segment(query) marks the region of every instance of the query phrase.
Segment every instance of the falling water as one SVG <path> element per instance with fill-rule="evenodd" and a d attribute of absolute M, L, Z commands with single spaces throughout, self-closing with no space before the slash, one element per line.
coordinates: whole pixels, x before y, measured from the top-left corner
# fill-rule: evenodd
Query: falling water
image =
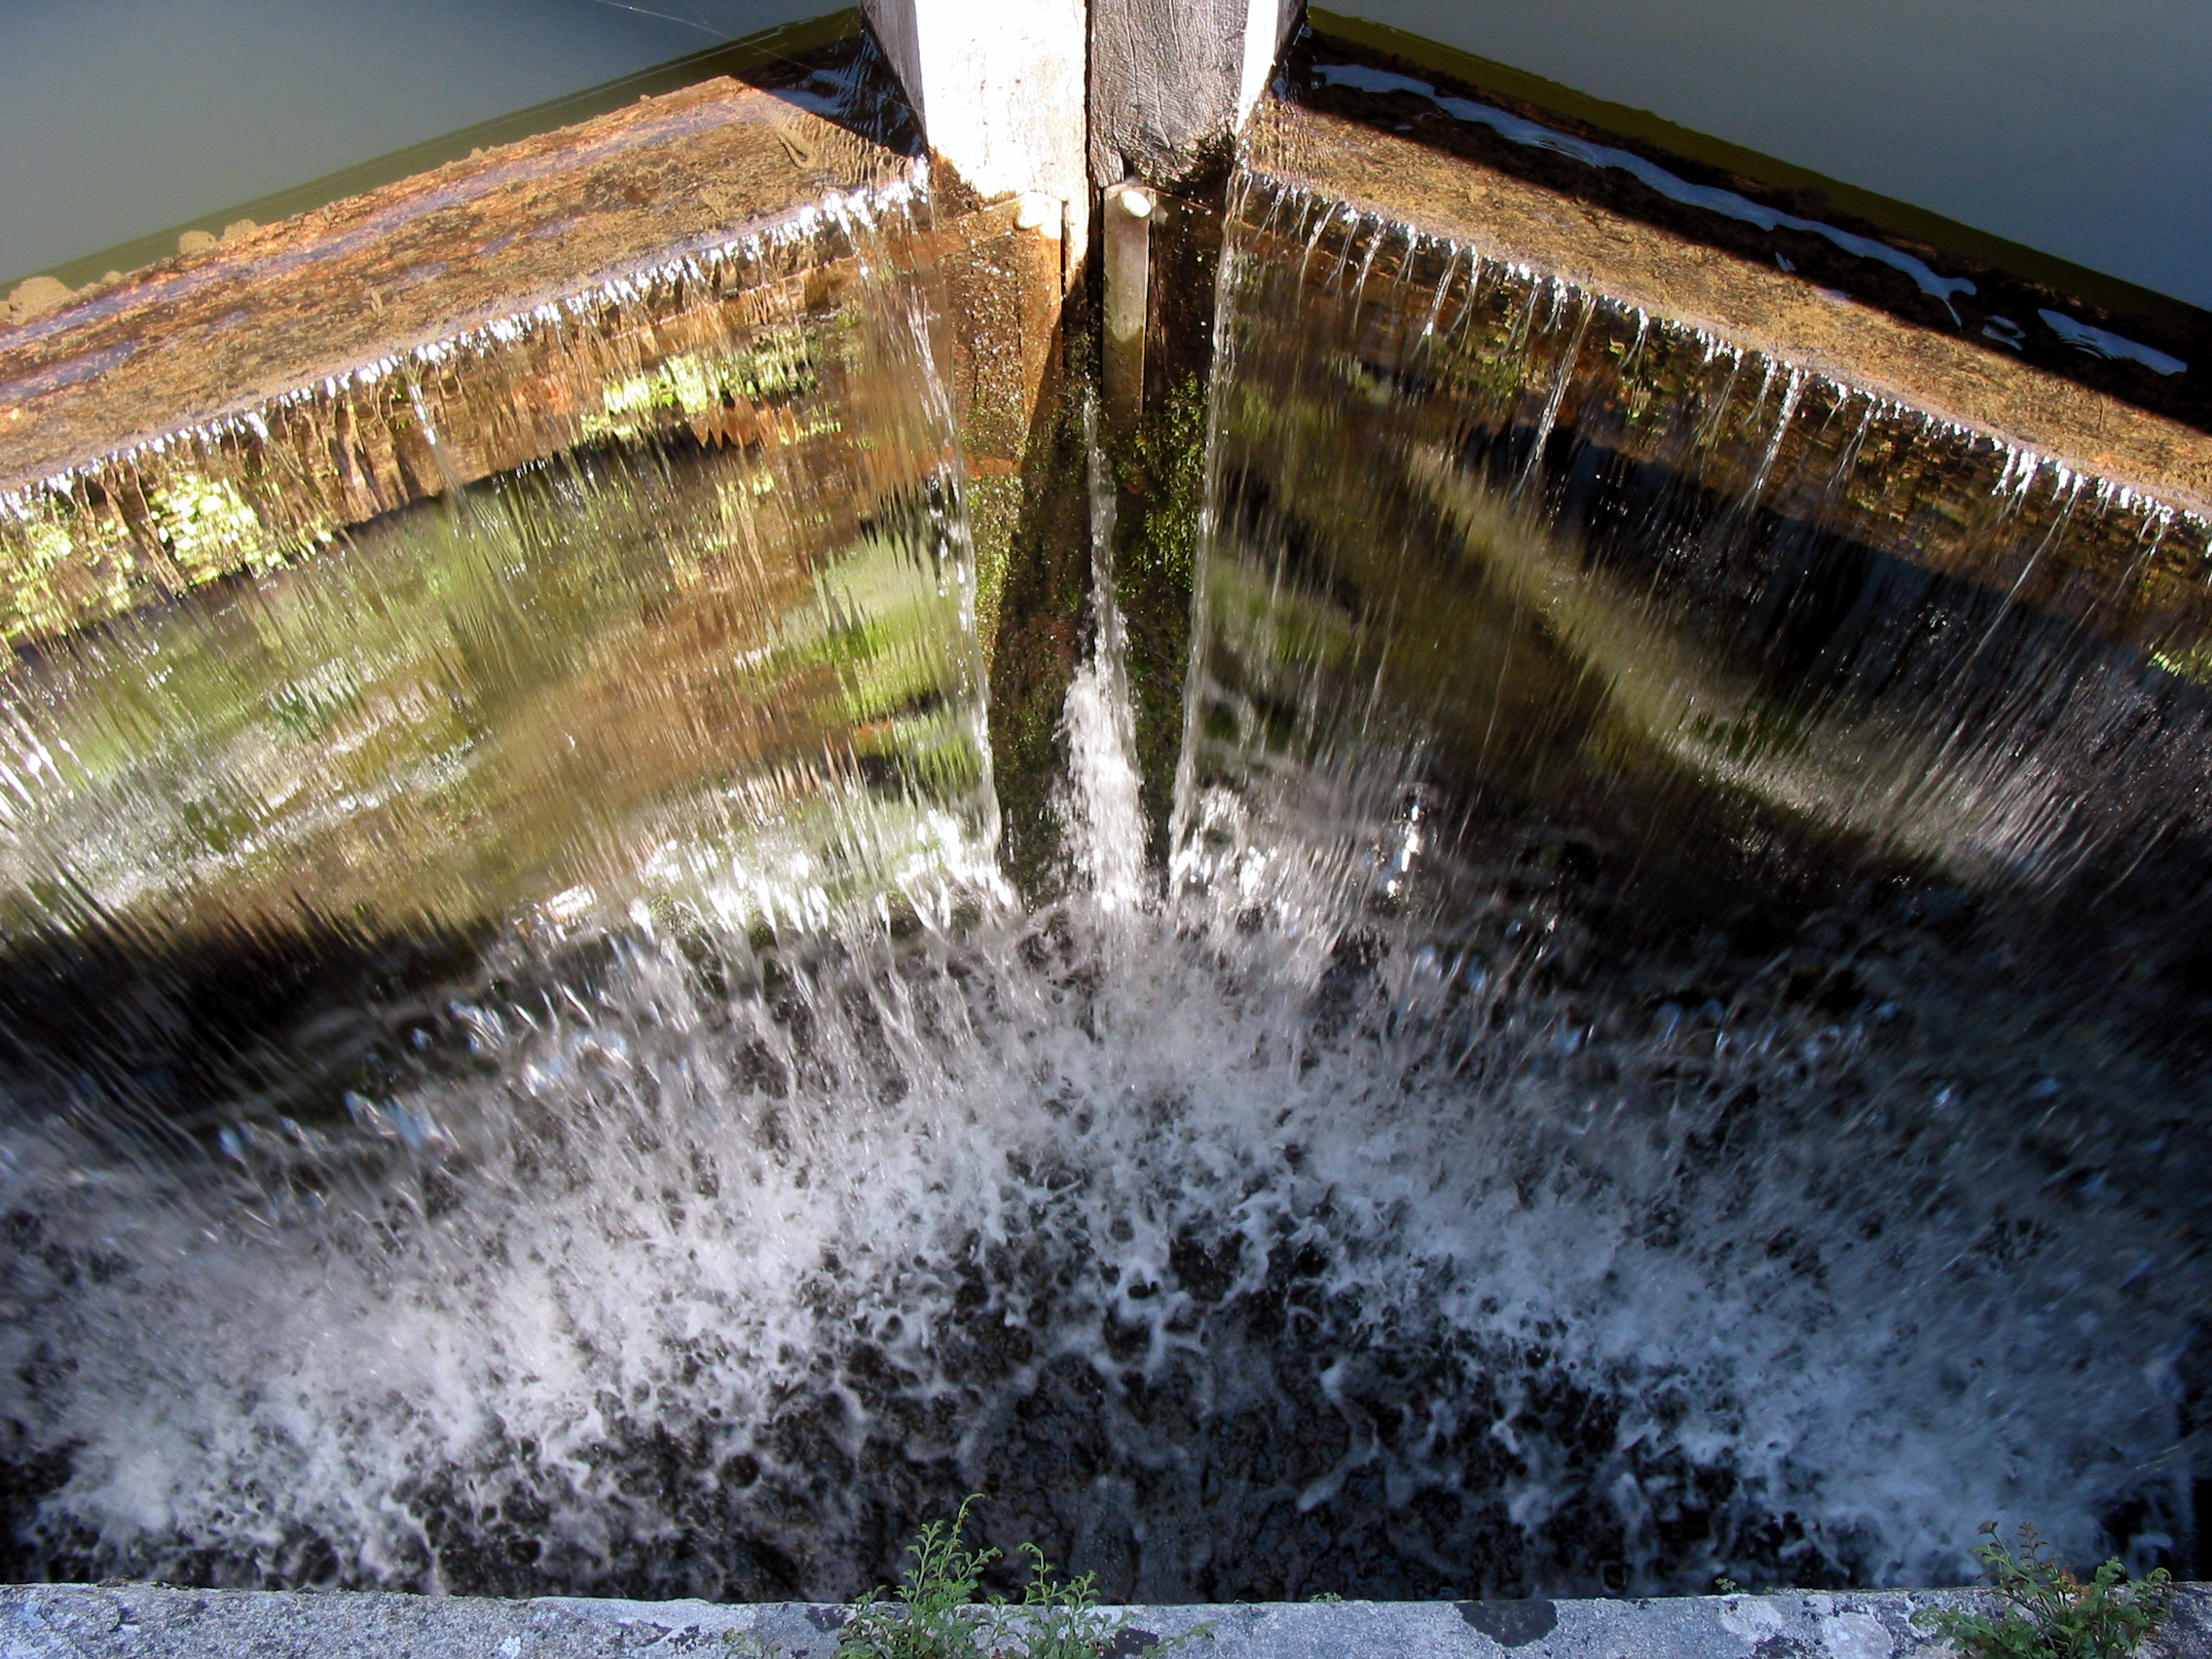
<path fill-rule="evenodd" d="M 1794 830 L 2029 894 L 2097 896 L 2155 872 L 2160 917 L 2186 916 L 2212 867 L 2190 802 L 2205 764 L 2208 525 L 2048 460 L 1467 248 L 1408 233 L 1290 188 L 1251 179 L 1239 198 L 1214 508 L 1222 547 L 1251 555 L 1215 560 L 1200 616 L 1216 624 L 1197 659 L 1220 690 L 1194 701 L 1190 765 L 1204 773 L 1220 737 L 1238 771 L 1292 754 L 1342 789 L 1394 789 L 1408 746 L 1465 780 L 1484 819 L 1518 836 L 1532 802 L 1567 789 L 1653 858 L 1688 866 L 1716 856 L 1692 824 L 1632 828 L 1635 793 L 1678 813 L 1719 782 L 1751 811 L 1788 814 Z M 1716 835 L 1741 839 L 1733 803 Z"/>
<path fill-rule="evenodd" d="M 1093 614 L 1089 656 L 1077 669 L 1066 697 L 1063 724 L 1067 765 L 1060 811 L 1077 877 L 1093 902 L 1105 912 L 1124 910 L 1142 902 L 1147 886 L 1144 870 L 1146 832 L 1140 798 L 1133 719 L 1126 675 L 1124 623 L 1115 586 L 1113 564 L 1116 505 L 1110 462 L 1097 437 L 1095 406 L 1085 408 L 1087 485 Z"/>
<path fill-rule="evenodd" d="M 1067 895 L 1025 910 L 993 875 L 961 498 L 918 276 L 901 275 L 787 401 L 790 459 L 708 434 L 622 434 L 391 520 L 319 558 L 55 640 L 8 681 L 12 1040 L 0 1153 L 0 1417 L 22 1571 L 457 1590 L 840 1597 L 890 1571 L 911 1525 L 983 1489 L 989 1523 L 1137 1600 L 1698 1590 L 1718 1572 L 1751 1584 L 1954 1581 L 1981 1519 L 2037 1518 L 2070 1553 L 2186 1549 L 2205 1291 L 2192 1067 L 2204 1019 L 2198 831 L 2185 810 L 2205 729 L 2185 600 L 2203 527 L 1541 278 L 1247 179 L 1232 205 L 1174 879 L 1145 875 L 1103 486 L 1094 490 L 1092 642 L 1065 709 Z"/>
<path fill-rule="evenodd" d="M 1441 1001 L 1414 1016 L 1469 1103 L 1500 1129 L 1525 1109 L 1557 1140 L 1518 1166 L 1503 1235 L 1557 1205 L 1586 1231 L 1519 1283 L 1544 1283 L 1535 1325 L 1596 1375 L 1669 1373 L 1606 1408 L 1610 1480 L 1580 1494 L 1629 1540 L 1632 1583 L 1715 1524 L 1704 1482 L 1764 1487 L 1796 1560 L 1857 1574 L 1929 1573 L 1913 1554 L 1971 1510 L 2073 1516 L 2075 1549 L 2170 1550 L 2191 1527 L 2187 1436 L 2202 1419 L 2201 1073 L 2212 1007 L 2211 858 L 2201 806 L 2212 730 L 2202 661 L 2208 526 L 2057 464 L 1529 271 L 1249 174 L 1233 193 L 1218 337 L 1206 562 L 1198 602 L 1179 813 L 1178 872 L 1202 909 L 1272 933 L 1372 996 L 1399 974 Z M 1700 1431 L 1648 1416 L 1706 1339 L 1733 1350 Z M 1492 1191 L 1456 1168 L 1436 1190 Z M 1410 1017 L 1395 986 L 1382 1030 Z"/>
<path fill-rule="evenodd" d="M 995 825 L 950 408 L 934 369 L 932 277 L 912 248 L 921 203 L 898 193 L 826 204 L 772 235 L 677 263 L 351 376 L 356 398 L 396 380 L 421 457 L 384 449 L 369 419 L 338 423 L 361 452 L 320 481 L 375 491 L 400 473 L 444 474 L 443 498 L 391 511 L 300 563 L 272 557 L 271 525 L 214 468 L 233 430 L 170 444 L 91 493 L 45 491 L 49 520 L 93 540 L 128 493 L 153 513 L 189 492 L 231 503 L 161 542 L 181 597 L 21 649 L 0 685 L 8 735 L 0 807 L 0 909 L 10 940 L 0 980 L 18 1097 L 75 1103 L 89 1072 L 171 1125 L 251 1073 L 255 1088 L 330 1093 L 270 1018 L 296 990 L 313 1024 L 338 978 L 448 953 L 526 913 L 556 932 L 640 909 L 703 906 L 731 923 L 822 918 L 856 893 L 928 903 L 924 889 L 987 868 Z M 478 443 L 541 457 L 464 488 L 485 458 L 448 451 L 439 417 L 531 372 L 545 407 L 464 423 Z M 260 1005 L 233 1019 L 238 972 L 268 980 Z M 240 1066 L 224 1044 L 241 1032 L 269 1051 Z M 804 282 L 778 266 L 793 250 L 821 262 Z"/>

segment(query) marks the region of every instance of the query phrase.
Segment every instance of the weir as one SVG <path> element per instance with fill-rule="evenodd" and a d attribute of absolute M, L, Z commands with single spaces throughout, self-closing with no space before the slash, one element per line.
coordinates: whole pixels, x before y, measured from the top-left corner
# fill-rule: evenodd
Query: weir
<path fill-rule="evenodd" d="M 1275 6 L 960 8 L 887 0 L 741 68 L 13 312 L 0 333 L 0 1564 L 18 1580 L 650 1599 L 599 1608 L 359 1609 L 352 1644 L 819 1640 L 828 1609 L 669 1610 L 658 1599 L 820 1604 L 893 1577 L 912 1530 L 979 1489 L 993 1541 L 1034 1541 L 1165 1630 L 1177 1604 L 1350 1598 L 1446 1605 L 1230 1631 L 1258 1653 L 1382 1641 L 1444 1652 L 1903 1653 L 1914 1588 L 1962 1583 L 1981 1521 L 2038 1522 L 2069 1559 L 2202 1574 L 2210 1378 L 2202 1074 L 2212 1034 L 2212 461 L 2190 317 L 2073 292 L 1506 94 Z M 26 1651 L 201 1651 L 297 1638 L 296 1604 L 54 1588 L 5 1599 Z M 1715 1581 L 1825 1595 L 1684 1602 L 1635 1627 L 1563 1598 L 1698 1596 Z"/>

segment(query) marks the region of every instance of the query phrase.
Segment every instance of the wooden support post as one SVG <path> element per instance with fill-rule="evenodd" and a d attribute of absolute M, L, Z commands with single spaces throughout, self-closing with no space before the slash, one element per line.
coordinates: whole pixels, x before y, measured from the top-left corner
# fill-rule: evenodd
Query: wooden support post
<path fill-rule="evenodd" d="M 1094 185 L 1134 175 L 1154 184 L 1171 184 L 1201 162 L 1207 149 L 1235 133 L 1263 92 L 1281 47 L 1303 14 L 1303 0 L 1090 0 L 1088 18 L 1088 162 Z"/>

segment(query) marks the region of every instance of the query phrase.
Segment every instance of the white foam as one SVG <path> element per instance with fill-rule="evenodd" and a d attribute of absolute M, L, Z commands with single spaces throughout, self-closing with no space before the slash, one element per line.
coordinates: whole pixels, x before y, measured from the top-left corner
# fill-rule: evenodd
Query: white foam
<path fill-rule="evenodd" d="M 1581 1503 L 1610 1517 L 1640 1586 L 1696 1588 L 1733 1554 L 1666 1544 L 1660 1524 L 1707 1470 L 1726 1535 L 1790 1515 L 1816 1545 L 1882 1582 L 1952 1579 L 1981 1518 L 2036 1516 L 2079 1551 L 2100 1502 L 2141 1486 L 2172 1431 L 2157 1362 L 2184 1326 L 2186 1290 L 2156 1273 L 2116 1301 L 2123 1264 L 2169 1249 L 2143 1225 L 2051 1195 L 2027 1155 L 1939 1130 L 1863 1032 L 1842 1031 L 1816 1061 L 1793 1030 L 1687 1024 L 1662 1042 L 1615 1010 L 1566 1046 L 1566 1014 L 1499 969 L 1472 995 L 1467 964 L 1383 941 L 1334 1034 L 1299 942 L 1082 900 L 1035 921 L 1007 916 L 917 955 L 867 934 L 792 941 L 772 962 L 727 937 L 715 944 L 731 991 L 711 995 L 678 944 L 631 935 L 604 976 L 456 1016 L 474 1036 L 479 1076 L 421 1076 L 386 1103 L 442 1130 L 418 1146 L 332 1132 L 252 1136 L 227 1193 L 137 1168 L 96 1170 L 53 1128 L 12 1133 L 5 1212 L 40 1218 L 40 1247 L 18 1257 L 0 1354 L 30 1445 L 77 1450 L 42 1530 L 90 1530 L 99 1568 L 313 1577 L 307 1538 L 329 1547 L 322 1577 L 454 1588 L 484 1583 L 482 1567 L 442 1567 L 447 1520 L 535 1540 L 539 1583 L 630 1585 L 711 1511 L 719 1533 L 774 1540 L 811 1594 L 845 1594 L 866 1571 L 877 1466 L 1043 1505 L 1092 1502 L 1092 1533 L 1132 1539 L 1113 1590 L 1161 1600 L 1215 1591 L 1223 1556 L 1266 1550 L 1264 1519 L 1285 1502 L 1350 1531 L 1438 1493 L 1510 1513 L 1538 1585 L 1586 1582 L 1542 1530 Z M 1241 1416 L 1306 1444 L 1281 1497 L 1211 1439 Z M 1058 1436 L 1106 1433 L 1122 1486 L 1067 1489 L 1052 1460 Z M 1106 1405 L 1024 1430 L 1056 1358 L 1096 1379 Z M 675 1486 L 650 1478 L 637 1449 L 656 1432 L 681 1451 Z M 1560 1399 L 1619 1414 L 1611 1430 L 1562 1427 Z M 1166 1420 L 1131 1404 L 1150 1387 L 1179 1399 Z"/>
<path fill-rule="evenodd" d="M 1117 596 L 1113 564 L 1114 499 L 1109 465 L 1093 434 L 1088 445 L 1093 622 L 1091 649 L 1073 677 L 1065 701 L 1061 729 L 1068 764 L 1058 800 L 1065 843 L 1078 876 L 1103 910 L 1111 913 L 1143 903 L 1151 888 L 1146 871 L 1146 830 L 1140 796 L 1132 716 L 1126 680 L 1124 625 Z M 1087 410 L 1087 434 L 1096 412 Z"/>

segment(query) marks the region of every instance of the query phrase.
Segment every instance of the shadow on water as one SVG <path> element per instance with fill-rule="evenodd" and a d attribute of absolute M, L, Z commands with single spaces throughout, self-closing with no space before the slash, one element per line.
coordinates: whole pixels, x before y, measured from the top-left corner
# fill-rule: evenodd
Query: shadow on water
<path fill-rule="evenodd" d="M 13 946 L 0 966 L 0 1076 L 14 1111 L 65 1123 L 112 1155 L 214 1153 L 217 1132 L 240 1114 L 325 1123 L 342 1120 L 344 1091 L 374 1092 L 372 1048 L 406 1026 L 405 1010 L 451 981 L 475 960 L 485 940 L 483 932 L 362 937 L 330 920 L 303 917 L 296 928 L 238 928 L 194 938 L 129 939 L 87 932 Z"/>

